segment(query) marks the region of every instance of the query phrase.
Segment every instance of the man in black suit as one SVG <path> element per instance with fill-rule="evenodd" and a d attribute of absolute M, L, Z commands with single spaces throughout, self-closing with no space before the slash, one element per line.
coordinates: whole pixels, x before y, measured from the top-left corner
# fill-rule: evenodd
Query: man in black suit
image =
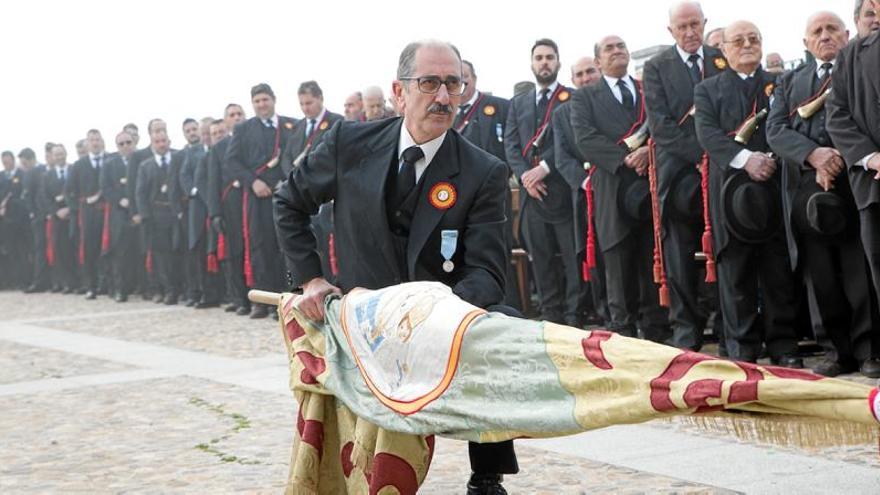
<path fill-rule="evenodd" d="M 197 197 L 202 206 L 201 223 L 202 233 L 202 247 L 198 249 L 201 254 L 200 266 L 204 268 L 201 280 L 202 292 L 202 298 L 193 306 L 197 309 L 218 307 L 223 300 L 226 289 L 217 254 L 218 233 L 212 226 L 208 205 L 211 196 L 220 194 L 219 188 L 219 182 L 209 184 L 209 170 L 211 166 L 212 154 L 217 143 L 228 135 L 224 121 L 220 119 L 212 119 L 204 118 L 201 123 L 207 127 L 207 133 L 203 138 L 203 143 L 208 145 L 207 153 L 198 161 L 193 176 L 193 186 Z M 226 151 L 224 147 L 222 154 Z"/>
<path fill-rule="evenodd" d="M 880 107 L 877 103 L 880 99 L 880 30 L 864 38 L 858 38 L 849 43 L 839 54 L 832 70 L 832 92 L 827 102 L 827 130 L 836 148 L 841 154 L 847 166 L 848 178 L 860 219 L 860 236 L 870 269 L 877 306 L 880 307 L 880 181 Z M 876 11 L 879 2 L 867 0 Z"/>
<path fill-rule="evenodd" d="M 700 175 L 697 168 L 702 159 L 703 151 L 697 140 L 692 115 L 694 86 L 705 79 L 716 75 L 727 65 L 720 51 L 703 44 L 703 32 L 706 22 L 699 2 L 681 2 L 670 10 L 668 30 L 675 40 L 675 45 L 658 54 L 645 64 L 644 73 L 645 98 L 652 138 L 656 144 L 656 165 L 663 232 L 663 252 L 670 297 L 669 317 L 673 332 L 671 345 L 697 351 L 702 347 L 704 329 L 708 316 L 698 303 L 699 271 L 694 259 L 695 252 L 702 251 L 703 217 L 701 188 L 692 186 L 700 184 Z"/>
<path fill-rule="evenodd" d="M 230 304 L 224 309 L 228 312 L 235 312 L 240 316 L 250 315 L 251 307 L 248 299 L 243 269 L 243 244 L 241 214 L 241 183 L 230 174 L 230 170 L 225 165 L 228 146 L 231 139 L 230 132 L 237 124 L 246 118 L 243 108 L 239 104 L 232 103 L 227 105 L 224 111 L 224 122 L 221 132 L 215 137 L 216 141 L 208 156 L 209 160 L 207 172 L 208 192 L 206 203 L 212 226 L 217 236 L 217 259 L 222 264 L 226 282 L 227 298 Z"/>
<path fill-rule="evenodd" d="M 695 88 L 696 128 L 698 140 L 710 158 L 709 198 L 721 307 L 728 353 L 733 359 L 755 362 L 760 354 L 763 341 L 773 364 L 791 367 L 802 367 L 802 361 L 796 357 L 797 347 L 795 329 L 795 291 L 781 218 L 779 184 L 780 179 L 765 136 L 765 126 L 760 121 L 751 137 L 734 137 L 748 119 L 766 114 L 776 77 L 761 69 L 762 45 L 761 34 L 755 25 L 746 21 L 737 21 L 724 30 L 723 50 L 729 68 L 717 76 L 703 81 Z M 739 216 L 759 220 L 749 227 L 762 235 L 744 236 Z M 722 198 L 722 185 L 739 184 L 737 194 L 733 187 Z M 753 198 L 770 200 L 760 208 L 767 207 L 768 211 L 757 211 L 758 204 Z M 756 324 L 760 314 L 763 318 L 764 328 L 763 336 Z M 730 208 L 724 209 L 725 200 L 729 200 Z"/>
<path fill-rule="evenodd" d="M 118 303 L 126 302 L 133 288 L 136 274 L 136 268 L 131 259 L 139 252 L 136 226 L 132 223 L 132 212 L 135 201 L 128 186 L 128 174 L 136 144 L 133 137 L 128 132 L 120 132 L 115 138 L 118 154 L 107 162 L 102 169 L 100 179 L 101 191 L 109 210 L 102 238 L 102 250 L 108 259 L 115 294 L 111 294 Z"/>
<path fill-rule="evenodd" d="M 450 129 L 463 88 L 460 55 L 452 45 L 429 41 L 409 44 L 402 52 L 393 91 L 404 117 L 363 124 L 344 122 L 334 127 L 300 167 L 296 168 L 275 198 L 277 227 L 284 254 L 292 268 L 293 285 L 304 287 L 300 308 L 309 319 L 322 320 L 324 296 L 358 287 L 377 289 L 409 281 L 430 280 L 448 284 L 454 293 L 469 303 L 486 308 L 502 302 L 504 294 L 504 268 L 508 258 L 504 238 L 505 218 L 504 207 L 508 170 L 503 162 L 476 147 Z M 470 445 L 472 476 L 468 486 L 468 494 L 504 494 L 500 474 L 518 471 L 512 443 Z M 339 265 L 338 288 L 324 280 L 310 219 L 322 203 L 336 199 L 336 230 Z"/>
<path fill-rule="evenodd" d="M 857 37 L 862 38 L 866 37 L 874 32 L 880 30 L 880 17 L 878 17 L 876 4 L 868 0 L 856 0 L 854 12 L 854 20 L 857 30 Z"/>
<path fill-rule="evenodd" d="M 183 238 L 180 220 L 182 216 L 182 202 L 179 194 L 173 187 L 175 174 L 172 165 L 175 153 L 171 152 L 169 139 L 163 131 L 156 131 L 151 136 L 151 147 L 154 154 L 139 165 L 136 198 L 139 213 L 145 226 L 148 250 L 157 282 L 164 297 L 162 301 L 167 305 L 177 304 L 182 287 L 182 277 L 183 261 L 182 256 Z"/>
<path fill-rule="evenodd" d="M 659 306 L 658 292 L 652 276 L 653 232 L 650 220 L 650 204 L 646 195 L 647 183 L 648 149 L 644 139 L 629 145 L 623 140 L 645 134 L 647 117 L 641 83 L 627 74 L 630 58 L 626 44 L 619 36 L 605 36 L 594 45 L 594 54 L 603 74 L 602 80 L 578 90 L 574 95 L 571 112 L 571 122 L 577 147 L 584 159 L 596 167 L 590 178 L 594 201 L 594 224 L 605 265 L 606 287 L 610 317 L 609 330 L 634 338 L 640 328 L 643 337 L 656 342 L 665 342 L 669 332 L 666 311 Z"/>
<path fill-rule="evenodd" d="M 244 268 L 247 286 L 264 290 L 279 291 L 283 288 L 284 263 L 281 258 L 272 215 L 272 193 L 284 179 L 282 159 L 282 146 L 296 124 L 296 120 L 275 114 L 275 96 L 269 84 L 261 83 L 251 89 L 252 102 L 256 116 L 236 126 L 227 151 L 226 167 L 230 175 L 239 181 L 243 195 L 244 257 Z M 268 306 L 255 304 L 250 316 L 255 319 L 269 317 Z"/>
<path fill-rule="evenodd" d="M 24 186 L 24 169 L 15 166 L 15 155 L 10 151 L 3 151 L 2 156 L 3 171 L 0 183 L 0 221 L 2 225 L 2 248 L 7 254 L 7 269 L 3 273 L 9 273 L 10 287 L 18 289 L 24 289 L 28 286 L 30 277 L 29 270 L 30 266 L 27 262 L 30 236 L 28 213 L 22 198 L 22 193 Z"/>
<path fill-rule="evenodd" d="M 78 287 L 75 254 L 75 244 L 70 234 L 71 210 L 68 206 L 65 190 L 68 178 L 69 168 L 67 164 L 67 152 L 62 144 L 54 144 L 51 151 L 51 160 L 47 160 L 50 166 L 43 178 L 38 194 L 38 199 L 40 211 L 47 223 L 47 256 L 49 260 L 51 276 L 54 285 L 63 288 L 63 293 L 68 294 L 74 292 Z"/>
<path fill-rule="evenodd" d="M 24 177 L 24 186 L 22 192 L 22 199 L 27 210 L 30 227 L 29 259 L 31 271 L 30 285 L 25 289 L 24 293 L 37 293 L 46 291 L 50 288 L 51 282 L 48 262 L 46 254 L 46 233 L 45 228 L 46 220 L 40 213 L 38 201 L 38 190 L 47 169 L 47 164 L 37 164 L 35 152 L 30 148 L 24 148 L 18 155 L 20 164 L 25 172 Z"/>
<path fill-rule="evenodd" d="M 571 124 L 571 105 L 562 105 L 554 112 L 552 118 L 555 157 L 557 169 L 572 190 L 573 222 L 576 258 L 581 261 L 581 274 L 586 283 L 581 284 L 581 300 L 586 316 L 585 321 L 589 323 L 601 323 L 609 320 L 606 297 L 604 267 L 600 253 L 595 250 L 596 266 L 586 272 L 587 268 L 584 264 L 587 259 L 587 238 L 588 234 L 586 190 L 588 173 L 586 167 L 588 163 L 577 148 Z M 593 57 L 582 57 L 571 66 L 572 80 L 575 89 L 580 89 L 601 79 L 601 72 Z"/>
<path fill-rule="evenodd" d="M 580 288 L 580 272 L 575 253 L 571 198 L 570 189 L 556 168 L 551 117 L 554 110 L 569 100 L 572 91 L 556 81 L 560 66 L 557 46 L 551 39 L 540 39 L 533 45 L 531 53 L 531 66 L 538 88 L 518 95 L 511 100 L 504 137 L 507 161 L 526 194 L 520 194 L 521 235 L 531 259 L 540 301 L 541 319 L 577 327 L 581 325 L 579 302 Z"/>
<path fill-rule="evenodd" d="M 88 154 L 73 164 L 67 186 L 68 201 L 74 217 L 71 228 L 77 242 L 77 257 L 86 291 L 86 299 L 96 299 L 100 283 L 105 283 L 104 272 L 104 264 L 101 257 L 101 236 L 103 228 L 104 211 L 103 206 L 104 201 L 101 194 L 99 180 L 101 168 L 105 163 L 107 158 L 104 152 L 104 141 L 99 130 L 93 129 L 87 132 Z"/>
<path fill-rule="evenodd" d="M 880 329 L 872 330 L 872 300 L 869 289 L 868 271 L 859 238 L 857 210 L 845 175 L 846 165 L 839 151 L 833 148 L 825 124 L 825 113 L 820 106 L 811 114 L 802 114 L 830 88 L 834 59 L 847 42 L 849 35 L 842 20 L 835 13 L 819 12 L 808 19 L 804 42 L 814 59 L 781 77 L 768 120 L 767 138 L 771 147 L 783 160 L 782 178 L 787 238 L 793 270 L 799 267 L 808 291 L 808 304 L 817 339 L 825 349 L 825 357 L 814 369 L 815 373 L 831 376 L 860 369 L 867 377 L 880 378 L 880 361 L 875 334 L 880 337 Z M 819 214 L 833 219 L 833 230 L 823 230 Z"/>
<path fill-rule="evenodd" d="M 141 217 L 137 209 L 136 195 L 137 181 L 140 164 L 154 154 L 150 144 L 141 149 L 137 149 L 133 154 L 129 162 L 127 183 L 132 219 L 137 231 L 136 236 L 139 250 L 132 258 L 133 267 L 135 271 L 138 290 L 144 300 L 150 300 L 159 289 L 153 271 L 148 269 L 147 257 L 148 247 L 145 227 L 141 222 Z M 167 134 L 167 125 L 163 119 L 155 118 L 148 122 L 147 130 L 151 141 L 154 134 L 158 132 L 163 132 Z M 164 300 L 164 294 L 159 293 L 155 296 L 160 300 Z M 131 132 L 131 125 L 125 127 Z"/>

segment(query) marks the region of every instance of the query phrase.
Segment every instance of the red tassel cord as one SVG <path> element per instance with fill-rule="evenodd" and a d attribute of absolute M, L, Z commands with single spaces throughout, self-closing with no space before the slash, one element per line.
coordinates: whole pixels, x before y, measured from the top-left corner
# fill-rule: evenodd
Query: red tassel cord
<path fill-rule="evenodd" d="M 83 215 L 84 201 L 81 201 L 80 207 L 77 211 L 77 223 L 79 232 L 78 255 L 78 262 L 81 267 L 85 264 L 85 239 L 84 226 Z"/>
<path fill-rule="evenodd" d="M 335 237 L 333 233 L 330 233 L 328 239 L 328 251 L 329 261 L 331 272 L 334 277 L 338 274 L 338 260 L 336 255 L 335 242 Z"/>
<path fill-rule="evenodd" d="M 711 220 L 709 206 L 709 155 L 704 153 L 699 169 L 701 176 L 701 188 L 703 203 L 703 209 L 704 231 L 702 237 L 702 249 L 706 259 L 706 276 L 705 281 L 708 283 L 713 283 L 717 281 L 715 261 L 713 245 L 713 237 Z"/>
<path fill-rule="evenodd" d="M 653 257 L 653 274 L 654 282 L 660 285 L 659 290 L 659 304 L 663 307 L 669 307 L 669 291 L 666 278 L 662 244 L 662 228 L 656 160 L 656 146 L 654 140 L 650 139 L 648 145 L 649 149 L 648 162 L 648 175 L 652 209 L 653 231 L 654 244 Z"/>
<path fill-rule="evenodd" d="M 148 274 L 152 274 L 153 272 L 153 260 L 152 251 L 151 249 L 147 251 L 145 261 L 145 269 Z"/>
<path fill-rule="evenodd" d="M 597 266 L 596 253 L 597 247 L 594 220 L 595 209 L 592 185 L 592 174 L 595 169 L 592 166 L 588 172 L 588 177 L 586 181 L 585 191 L 587 212 L 587 227 L 586 250 L 586 256 L 582 266 L 582 277 L 584 281 L 591 281 L 591 270 Z"/>
<path fill-rule="evenodd" d="M 51 267 L 55 265 L 54 236 L 54 217 L 50 217 L 46 222 L 45 226 L 46 240 L 46 257 L 48 265 Z"/>
<path fill-rule="evenodd" d="M 249 192 L 245 190 L 242 195 L 243 235 L 244 239 L 244 255 L 243 270 L 247 287 L 253 287 L 255 284 L 253 270 L 251 262 L 251 257 L 249 219 L 249 210 L 248 206 Z"/>
<path fill-rule="evenodd" d="M 102 255 L 107 253 L 110 249 L 110 212 L 111 208 L 109 202 L 105 202 L 103 210 L 103 223 L 101 243 L 101 249 Z"/>

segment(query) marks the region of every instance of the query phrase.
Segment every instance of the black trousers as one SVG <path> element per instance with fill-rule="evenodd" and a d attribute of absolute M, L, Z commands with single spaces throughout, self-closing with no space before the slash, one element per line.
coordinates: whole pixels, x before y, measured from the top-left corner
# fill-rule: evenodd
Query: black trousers
<path fill-rule="evenodd" d="M 175 230 L 180 228 L 177 219 L 168 207 L 164 211 L 156 211 L 156 218 L 151 219 L 148 226 L 148 235 L 152 258 L 153 272 L 161 292 L 167 297 L 176 297 L 180 295 L 183 284 L 182 276 L 183 266 L 183 256 L 178 248 L 180 240 L 176 238 L 180 234 Z"/>
<path fill-rule="evenodd" d="M 628 337 L 637 337 L 637 329 L 641 330 L 643 338 L 660 343 L 665 343 L 670 336 L 667 310 L 659 305 L 658 287 L 653 280 L 653 232 L 650 222 L 638 225 L 628 237 L 603 253 L 605 265 L 605 278 L 610 318 L 607 329 Z"/>
<path fill-rule="evenodd" d="M 252 193 L 248 193 L 250 257 L 250 261 L 254 277 L 254 288 L 279 292 L 283 290 L 284 284 L 284 267 L 283 258 L 276 236 L 273 212 L 272 198 L 258 198 Z"/>
<path fill-rule="evenodd" d="M 676 347 L 699 351 L 703 344 L 703 332 L 708 317 L 698 300 L 700 284 L 700 270 L 694 259 L 695 253 L 701 250 L 701 241 L 703 229 L 702 223 L 689 222 L 667 217 L 664 221 L 663 255 L 670 298 L 669 319 L 673 332 L 670 344 Z"/>
<path fill-rule="evenodd" d="M 238 188 L 230 191 L 222 203 L 223 218 L 225 226 L 224 235 L 226 250 L 226 258 L 222 261 L 226 282 L 227 296 L 230 302 L 241 307 L 251 307 L 248 299 L 243 268 L 243 248 L 241 194 Z"/>
<path fill-rule="evenodd" d="M 513 442 L 512 440 L 495 443 L 478 443 L 468 442 L 470 464 L 472 472 L 479 474 L 516 474 L 519 470 Z M 512 317 L 523 318 L 521 312 L 509 306 L 503 305 L 496 305 L 485 308 L 491 312 L 498 312 Z"/>
<path fill-rule="evenodd" d="M 77 213 L 77 230 L 78 234 L 77 243 L 77 253 L 84 285 L 88 291 L 97 291 L 100 283 L 104 282 L 105 263 L 102 263 L 101 254 L 101 247 L 103 223 L 103 208 L 100 203 L 92 205 L 81 204 L 80 209 Z M 82 256 L 79 255 L 82 250 Z"/>
<path fill-rule="evenodd" d="M 803 277 L 807 289 L 809 310 L 817 341 L 826 351 L 826 356 L 843 364 L 857 365 L 873 356 L 873 349 L 880 350 L 874 343 L 876 339 L 873 334 L 880 333 L 880 328 L 875 332 L 871 330 L 876 317 L 876 310 L 869 285 L 868 269 L 861 243 L 857 237 L 833 242 L 805 236 L 799 244 Z"/>
<path fill-rule="evenodd" d="M 32 268 L 31 285 L 45 289 L 49 288 L 52 283 L 48 261 L 46 253 L 47 249 L 46 219 L 41 215 L 37 214 L 37 217 L 33 218 L 30 223 L 32 238 Z"/>
<path fill-rule="evenodd" d="M 861 210 L 860 211 L 860 234 L 862 243 L 870 270 L 875 308 L 880 308 L 880 204 L 874 203 Z M 880 357 L 879 349 L 876 348 L 872 350 L 873 357 Z M 880 324 L 875 324 L 872 333 L 880 332 Z M 874 340 L 878 337 L 871 336 Z"/>
<path fill-rule="evenodd" d="M 717 273 L 727 350 L 732 359 L 755 362 L 760 354 L 763 341 L 771 358 L 778 358 L 784 355 L 797 354 L 797 339 L 794 327 L 795 315 L 795 292 L 794 277 L 790 267 L 787 245 L 781 230 L 771 240 L 760 244 L 747 244 L 733 237 L 717 259 Z M 763 336 L 758 324 L 759 313 L 763 321 Z"/>
<path fill-rule="evenodd" d="M 126 296 L 134 290 L 138 275 L 137 270 L 139 266 L 132 260 L 140 258 L 140 250 L 137 244 L 137 227 L 129 225 L 126 218 L 125 225 L 118 229 L 119 239 L 115 240 L 114 245 L 109 253 L 113 285 L 114 290 L 119 294 Z M 143 262 L 139 265 L 143 270 Z"/>
<path fill-rule="evenodd" d="M 70 235 L 70 220 L 64 220 L 54 217 L 52 220 L 52 240 L 55 259 L 54 264 L 51 268 L 52 280 L 53 285 L 64 287 L 70 289 L 75 289 L 79 287 L 79 283 L 77 275 L 75 252 L 75 244 Z"/>
<path fill-rule="evenodd" d="M 540 319 L 564 324 L 569 321 L 580 321 L 582 310 L 581 304 L 582 282 L 580 269 L 575 251 L 574 229 L 571 220 L 561 223 L 549 223 L 538 217 L 531 209 L 531 205 L 526 201 L 522 215 L 522 231 L 525 244 L 531 260 L 540 303 Z"/>

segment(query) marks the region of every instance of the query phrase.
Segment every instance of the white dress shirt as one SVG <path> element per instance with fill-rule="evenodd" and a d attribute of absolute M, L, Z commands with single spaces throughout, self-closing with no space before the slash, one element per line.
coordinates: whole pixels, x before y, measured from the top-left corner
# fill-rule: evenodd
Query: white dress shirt
<path fill-rule="evenodd" d="M 682 60 L 689 68 L 692 67 L 692 63 L 689 61 L 689 57 L 693 54 L 687 52 L 680 47 L 676 43 L 675 47 L 679 56 Z M 695 54 L 699 56 L 698 65 L 702 72 L 704 65 L 704 56 L 702 44 L 695 53 Z"/>
<path fill-rule="evenodd" d="M 628 75 L 626 75 L 622 78 L 617 78 L 606 75 L 602 75 L 604 79 L 609 86 L 613 94 L 617 101 L 623 104 L 622 94 L 617 84 L 619 80 L 623 80 L 624 83 L 631 92 L 633 99 L 633 105 L 635 105 L 637 100 L 636 95 L 636 88 L 632 78 Z"/>

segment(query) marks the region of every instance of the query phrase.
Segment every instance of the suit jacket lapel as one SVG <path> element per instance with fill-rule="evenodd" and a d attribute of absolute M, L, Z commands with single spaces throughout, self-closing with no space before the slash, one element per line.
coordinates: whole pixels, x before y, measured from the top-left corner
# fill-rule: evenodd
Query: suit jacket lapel
<path fill-rule="evenodd" d="M 430 191 L 437 183 L 442 182 L 458 174 L 459 170 L 458 150 L 452 132 L 447 132 L 443 142 L 433 160 L 425 170 L 420 193 L 411 226 L 407 247 L 408 270 L 411 277 L 414 273 L 415 263 L 430 234 L 434 231 L 445 211 L 430 204 Z"/>
<path fill-rule="evenodd" d="M 600 117 L 611 114 L 613 117 L 607 120 L 614 123 L 614 133 L 622 135 L 629 126 L 624 127 L 624 124 L 630 121 L 631 117 L 623 107 L 620 101 L 618 101 L 604 77 L 599 83 L 598 99 L 605 111 L 595 116 Z"/>
<path fill-rule="evenodd" d="M 398 123 L 389 126 L 372 140 L 368 145 L 370 152 L 365 155 L 359 166 L 363 191 L 363 196 L 355 207 L 367 211 L 366 217 L 374 223 L 367 229 L 374 238 L 376 245 L 380 246 L 388 266 L 396 272 L 399 271 L 399 264 L 395 257 L 387 216 L 385 200 L 385 188 L 390 167 L 397 153 L 398 144 L 402 119 Z"/>
<path fill-rule="evenodd" d="M 526 129 L 525 138 L 527 142 L 534 134 L 536 130 L 536 126 L 535 122 L 536 118 L 536 105 L 535 101 L 536 97 L 536 90 L 532 89 L 524 99 L 525 101 L 525 108 L 523 112 L 518 112 L 520 119 L 518 123 L 521 129 Z"/>

